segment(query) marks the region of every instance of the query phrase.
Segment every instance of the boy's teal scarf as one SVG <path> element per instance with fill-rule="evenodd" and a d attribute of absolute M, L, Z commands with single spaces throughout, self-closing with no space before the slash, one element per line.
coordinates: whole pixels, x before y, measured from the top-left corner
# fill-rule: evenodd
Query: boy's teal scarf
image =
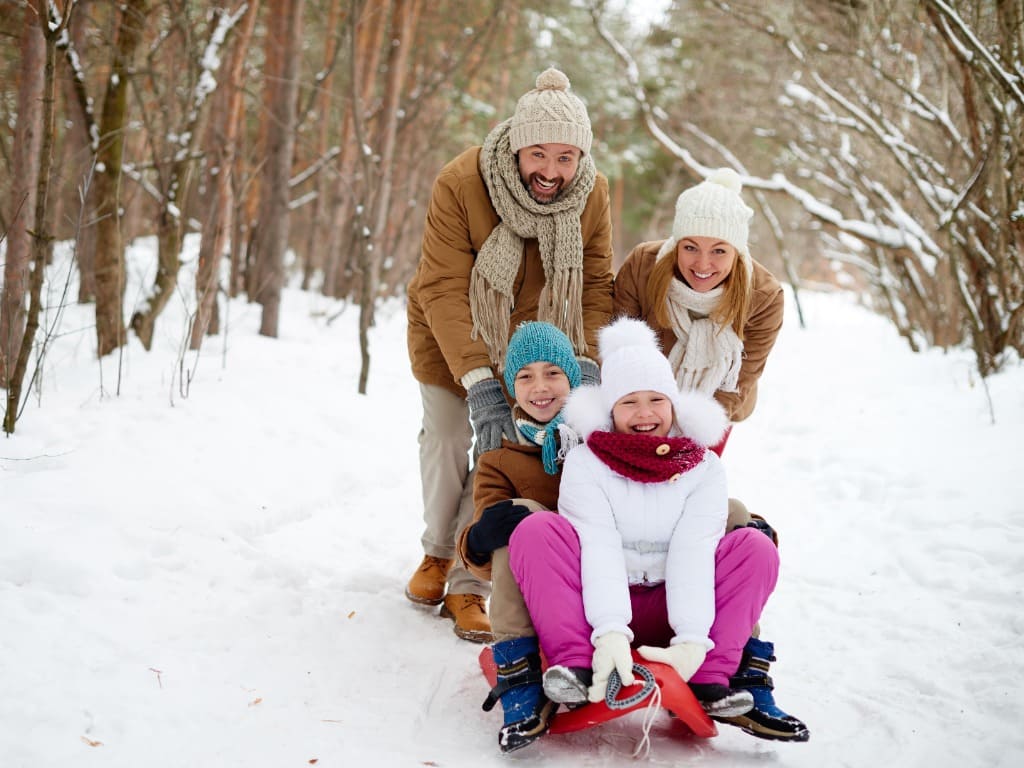
<path fill-rule="evenodd" d="M 545 424 L 540 424 L 523 418 L 517 419 L 516 424 L 520 431 L 529 442 L 540 446 L 544 469 L 547 474 L 554 475 L 559 473 L 558 460 L 559 426 L 563 420 L 561 411 L 552 420 Z"/>

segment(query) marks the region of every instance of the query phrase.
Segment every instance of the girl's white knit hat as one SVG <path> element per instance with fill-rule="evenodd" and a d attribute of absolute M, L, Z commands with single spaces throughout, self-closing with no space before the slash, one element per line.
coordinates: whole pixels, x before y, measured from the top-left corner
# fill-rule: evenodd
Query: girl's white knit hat
<path fill-rule="evenodd" d="M 730 168 L 721 168 L 712 172 L 704 181 L 682 192 L 677 199 L 671 236 L 660 249 L 659 255 L 675 250 L 679 241 L 686 237 L 711 237 L 727 242 L 736 249 L 749 272 L 752 268 L 748 244 L 749 224 L 753 216 L 753 210 L 745 204 L 741 196 L 742 182 L 737 172 Z"/>
<path fill-rule="evenodd" d="M 595 430 L 611 431 L 612 427 L 612 409 L 617 401 L 632 392 L 653 391 L 663 394 L 672 401 L 677 429 L 684 435 L 706 446 L 717 444 L 728 425 L 728 419 L 723 408 L 713 398 L 698 392 L 680 392 L 667 357 L 662 354 L 655 332 L 643 321 L 630 318 L 620 318 L 599 331 L 599 350 L 602 361 L 600 386 L 580 386 L 571 393 L 563 412 L 565 421 L 585 440 Z"/>
<path fill-rule="evenodd" d="M 645 323 L 637 319 L 622 318 L 599 330 L 599 352 L 602 361 L 600 386 L 605 410 L 610 414 L 616 402 L 630 393 L 642 391 L 655 391 L 671 398 L 679 391 L 669 362 L 661 351 L 653 330 Z"/>

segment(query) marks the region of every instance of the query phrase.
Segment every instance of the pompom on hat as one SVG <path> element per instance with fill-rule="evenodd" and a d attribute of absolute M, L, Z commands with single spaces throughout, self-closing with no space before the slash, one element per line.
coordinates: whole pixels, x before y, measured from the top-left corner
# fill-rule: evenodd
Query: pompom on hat
<path fill-rule="evenodd" d="M 509 342 L 505 362 L 504 379 L 507 390 L 510 394 L 514 393 L 514 384 L 516 375 L 524 366 L 541 361 L 548 362 L 558 366 L 567 375 L 571 389 L 579 386 L 581 379 L 581 371 L 572 345 L 566 334 L 550 323 L 539 321 L 528 321 L 519 325 Z"/>
<path fill-rule="evenodd" d="M 519 99 L 510 122 L 509 139 L 511 149 L 514 153 L 527 146 L 550 143 L 565 144 L 577 147 L 585 154 L 590 153 L 593 137 L 590 120 L 585 106 L 581 100 L 570 91 L 570 81 L 565 74 L 554 68 L 549 68 L 536 78 L 536 88 L 526 93 Z"/>
<path fill-rule="evenodd" d="M 749 226 L 754 211 L 741 198 L 742 182 L 738 173 L 730 168 L 719 168 L 708 175 L 704 181 L 683 191 L 677 198 L 671 237 L 660 247 L 659 256 L 675 251 L 679 241 L 687 237 L 711 237 L 727 242 L 735 248 L 749 273 L 753 270 L 748 244 Z"/>
<path fill-rule="evenodd" d="M 653 391 L 662 393 L 672 401 L 676 427 L 680 433 L 705 446 L 715 445 L 721 439 L 728 425 L 728 419 L 723 407 L 710 397 L 695 391 L 680 392 L 667 359 L 661 352 L 655 332 L 643 321 L 630 318 L 620 318 L 599 332 L 599 349 L 602 360 L 600 386 L 580 386 L 572 392 L 563 412 L 565 421 L 584 439 L 596 430 L 613 431 L 612 410 L 617 401 L 632 392 Z"/>

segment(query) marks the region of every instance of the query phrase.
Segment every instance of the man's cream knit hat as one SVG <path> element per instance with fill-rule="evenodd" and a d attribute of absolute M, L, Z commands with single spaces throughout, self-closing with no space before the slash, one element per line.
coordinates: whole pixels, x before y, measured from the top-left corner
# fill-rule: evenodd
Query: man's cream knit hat
<path fill-rule="evenodd" d="M 540 144 L 552 143 L 565 144 L 577 147 L 585 154 L 590 152 L 593 137 L 590 120 L 585 106 L 579 98 L 570 92 L 570 82 L 566 75 L 557 69 L 550 68 L 537 76 L 535 89 L 528 92 L 519 99 L 510 123 L 509 138 L 511 150 L 517 152 L 524 147 Z"/>

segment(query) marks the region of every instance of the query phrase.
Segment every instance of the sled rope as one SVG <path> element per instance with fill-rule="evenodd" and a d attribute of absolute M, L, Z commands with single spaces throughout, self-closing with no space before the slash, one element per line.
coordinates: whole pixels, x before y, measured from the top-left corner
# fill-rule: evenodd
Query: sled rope
<path fill-rule="evenodd" d="M 660 708 L 662 695 L 659 687 L 655 686 L 647 706 L 645 708 L 641 725 L 642 733 L 642 737 L 638 740 L 637 745 L 632 754 L 633 757 L 644 759 L 648 757 L 650 750 L 650 739 L 649 734 L 656 716 Z"/>
<path fill-rule="evenodd" d="M 607 686 L 605 702 L 610 709 L 626 709 L 635 705 L 649 697 L 642 719 L 642 737 L 639 739 L 631 757 L 647 758 L 650 750 L 650 739 L 649 734 L 656 715 L 660 707 L 662 696 L 660 687 L 656 683 L 653 673 L 645 666 L 634 663 L 633 668 L 634 674 L 643 679 L 641 690 L 624 699 L 618 700 L 617 696 L 622 687 L 621 679 L 615 669 L 610 673 Z"/>

